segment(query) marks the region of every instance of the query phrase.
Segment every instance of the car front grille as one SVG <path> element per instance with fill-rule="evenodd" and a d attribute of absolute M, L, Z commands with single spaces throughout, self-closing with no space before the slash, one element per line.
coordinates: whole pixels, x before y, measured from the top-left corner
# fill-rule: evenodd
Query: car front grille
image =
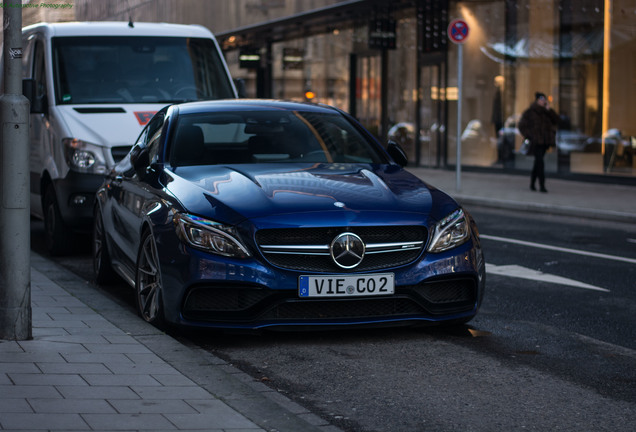
<path fill-rule="evenodd" d="M 316 228 L 272 229 L 259 230 L 256 235 L 256 240 L 260 250 L 264 256 L 272 265 L 282 268 L 291 270 L 313 272 L 343 272 L 344 269 L 336 264 L 330 254 L 330 245 L 337 236 L 345 232 L 353 233 L 360 237 L 365 244 L 367 250 L 361 263 L 350 270 L 355 272 L 379 270 L 405 265 L 415 261 L 420 255 L 425 245 L 427 238 L 427 228 L 420 226 L 373 226 L 371 227 L 338 227 Z"/>
<path fill-rule="evenodd" d="M 477 297 L 477 282 L 471 278 L 430 281 L 411 286 L 397 287 L 395 295 L 381 297 L 314 299 L 299 298 L 297 292 L 271 290 L 263 287 L 247 286 L 217 286 L 203 285 L 192 288 L 188 293 L 183 308 L 183 315 L 186 319 L 219 322 L 234 322 L 273 321 L 282 322 L 310 320 L 314 321 L 327 320 L 356 320 L 386 318 L 432 318 L 447 314 L 469 312 L 474 309 Z"/>

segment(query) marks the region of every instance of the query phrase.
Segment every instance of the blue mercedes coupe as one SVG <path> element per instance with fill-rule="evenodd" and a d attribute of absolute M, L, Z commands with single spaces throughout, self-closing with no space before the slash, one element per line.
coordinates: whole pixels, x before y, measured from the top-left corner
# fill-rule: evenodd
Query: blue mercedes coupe
<path fill-rule="evenodd" d="M 406 156 L 397 144 L 390 142 L 385 148 L 349 114 L 329 106 L 278 101 L 230 100 L 175 104 L 163 109 L 151 119 L 126 157 L 111 171 L 98 191 L 94 214 L 93 259 L 97 283 L 105 283 L 117 274 L 135 289 L 139 315 L 152 324 L 252 330 L 256 329 L 465 323 L 475 316 L 483 299 L 485 284 L 485 264 L 476 225 L 470 215 L 449 196 L 405 171 Z"/>

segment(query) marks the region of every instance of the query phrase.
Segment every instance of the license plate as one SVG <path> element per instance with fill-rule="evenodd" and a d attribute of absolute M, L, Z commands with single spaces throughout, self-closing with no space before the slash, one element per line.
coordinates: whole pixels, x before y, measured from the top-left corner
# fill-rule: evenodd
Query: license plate
<path fill-rule="evenodd" d="M 344 297 L 390 295 L 394 293 L 394 274 L 388 273 L 386 274 L 360 275 L 323 275 L 319 276 L 305 275 L 299 277 L 299 297 Z"/>

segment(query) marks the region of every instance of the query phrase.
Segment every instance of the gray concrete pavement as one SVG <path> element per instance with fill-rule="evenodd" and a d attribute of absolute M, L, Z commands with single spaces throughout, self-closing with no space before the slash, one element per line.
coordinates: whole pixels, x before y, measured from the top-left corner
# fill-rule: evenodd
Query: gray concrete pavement
<path fill-rule="evenodd" d="M 31 254 L 32 280 L 33 341 L 0 341 L 0 431 L 153 431 L 192 430 L 245 432 L 252 431 L 311 431 L 334 432 L 340 430 L 299 405 L 209 353 L 193 346 L 188 346 L 149 325 L 95 287 L 40 255 Z M 454 171 L 411 168 L 413 173 L 455 197 L 464 205 L 478 205 L 630 223 L 636 223 L 636 186 L 576 182 L 547 178 L 548 194 L 529 191 L 529 180 L 523 176 L 463 172 L 459 191 Z"/>

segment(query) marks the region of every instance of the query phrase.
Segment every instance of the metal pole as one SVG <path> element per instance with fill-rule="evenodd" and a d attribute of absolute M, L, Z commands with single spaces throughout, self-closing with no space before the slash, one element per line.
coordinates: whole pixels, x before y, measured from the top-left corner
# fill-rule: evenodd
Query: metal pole
<path fill-rule="evenodd" d="M 31 283 L 30 272 L 30 233 L 29 168 L 28 136 L 29 130 L 29 102 L 22 94 L 22 43 L 21 39 L 22 11 L 19 7 L 3 8 L 3 52 L 4 94 L 0 96 L 0 167 L 2 171 L 0 190 L 0 339 L 11 340 L 26 340 L 32 338 Z"/>
<path fill-rule="evenodd" d="M 458 89 L 457 96 L 457 115 L 456 160 L 456 190 L 461 192 L 461 138 L 462 94 L 463 68 L 463 44 L 459 43 L 458 46 L 458 74 L 457 85 Z"/>

